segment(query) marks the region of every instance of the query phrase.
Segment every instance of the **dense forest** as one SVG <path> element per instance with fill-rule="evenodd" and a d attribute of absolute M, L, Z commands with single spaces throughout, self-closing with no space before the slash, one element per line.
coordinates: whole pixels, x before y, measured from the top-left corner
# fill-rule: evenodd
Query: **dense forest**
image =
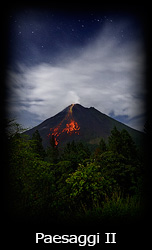
<path fill-rule="evenodd" d="M 7 137 L 9 152 L 9 195 L 11 212 L 13 216 L 36 219 L 47 219 L 59 221 L 70 220 L 74 221 L 79 220 L 112 220 L 117 219 L 128 220 L 128 218 L 134 218 L 139 217 L 142 213 L 143 202 L 144 162 L 144 154 L 139 151 L 130 135 L 126 130 L 119 131 L 114 127 L 106 143 L 102 137 L 99 145 L 91 147 L 83 142 L 75 142 L 67 143 L 62 149 L 55 145 L 55 141 L 53 135 L 50 139 L 50 146 L 44 150 L 39 132 L 36 129 L 31 138 L 24 134 L 21 126 L 14 121 L 10 121 L 8 125 Z"/>

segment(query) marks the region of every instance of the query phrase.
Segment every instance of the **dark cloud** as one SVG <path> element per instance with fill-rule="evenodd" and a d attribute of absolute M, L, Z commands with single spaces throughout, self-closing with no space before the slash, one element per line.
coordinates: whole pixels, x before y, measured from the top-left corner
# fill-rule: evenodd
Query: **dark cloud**
<path fill-rule="evenodd" d="M 113 26 L 109 25 L 114 21 L 110 21 L 102 26 L 102 28 L 97 30 L 92 39 L 83 40 L 83 46 L 78 46 L 78 43 L 72 44 L 70 41 L 69 50 L 67 50 L 67 43 L 64 39 L 59 43 L 57 34 L 56 37 L 58 46 L 61 44 L 61 48 L 55 58 L 51 58 L 51 50 L 48 55 L 46 60 L 42 60 L 41 54 L 37 47 L 38 43 L 35 45 L 31 41 L 31 49 L 35 59 L 33 64 L 26 64 L 24 60 L 18 60 L 16 72 L 13 68 L 8 72 L 8 86 L 10 93 L 8 103 L 8 107 L 9 113 L 14 114 L 25 126 L 37 125 L 37 123 L 54 115 L 61 110 L 72 103 L 79 103 L 87 107 L 93 106 L 102 112 L 113 116 L 123 122 L 138 129 L 143 128 L 143 120 L 139 118 L 143 115 L 144 111 L 144 54 L 142 42 L 139 38 L 125 39 L 126 34 L 124 30 L 128 31 L 131 24 L 125 21 L 117 21 Z M 73 29 L 77 29 L 71 25 L 71 33 Z M 139 122 L 135 122 L 137 116 Z M 87 25 L 84 20 L 83 26 Z M 57 26 L 61 28 L 61 23 Z M 52 36 L 56 35 L 53 31 Z M 34 62 L 40 58 L 37 63 Z M 81 21 L 81 29 L 82 27 L 82 19 Z M 64 29 L 64 32 L 68 31 Z"/>

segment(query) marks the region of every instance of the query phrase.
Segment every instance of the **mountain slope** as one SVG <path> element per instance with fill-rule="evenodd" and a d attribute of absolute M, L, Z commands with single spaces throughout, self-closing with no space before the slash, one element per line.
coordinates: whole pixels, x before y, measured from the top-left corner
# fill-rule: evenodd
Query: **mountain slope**
<path fill-rule="evenodd" d="M 88 108 L 83 107 L 79 104 L 72 104 L 54 116 L 46 120 L 37 126 L 25 132 L 27 134 L 31 136 L 35 130 L 38 130 L 42 138 L 43 142 L 43 146 L 46 147 L 49 143 L 50 136 L 54 136 L 55 141 L 56 145 L 61 146 L 68 142 L 71 142 L 72 140 L 79 141 L 84 141 L 91 144 L 98 144 L 101 138 L 107 139 L 110 134 L 112 129 L 116 126 L 118 130 L 126 129 L 130 134 L 138 146 L 142 143 L 143 133 L 129 127 L 104 114 L 92 107 Z"/>

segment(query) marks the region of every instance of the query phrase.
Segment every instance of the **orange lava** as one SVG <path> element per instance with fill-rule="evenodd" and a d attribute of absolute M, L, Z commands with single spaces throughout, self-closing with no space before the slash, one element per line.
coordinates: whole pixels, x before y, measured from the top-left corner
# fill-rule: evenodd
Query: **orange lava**
<path fill-rule="evenodd" d="M 80 126 L 79 128 L 78 123 L 73 120 L 71 120 L 71 122 L 66 124 L 66 129 L 65 127 L 62 131 L 62 133 L 67 132 L 67 134 L 71 135 L 74 131 L 75 133 L 79 134 Z"/>
<path fill-rule="evenodd" d="M 48 136 L 54 136 L 55 141 L 55 145 L 57 146 L 59 142 L 59 136 L 64 133 L 66 133 L 70 135 L 70 136 L 74 133 L 79 135 L 79 132 L 80 128 L 78 124 L 73 118 L 72 113 L 72 109 L 74 105 L 73 103 L 69 108 L 69 110 L 67 114 L 63 120 L 57 125 L 58 126 L 54 128 L 50 128 L 50 132 Z M 67 121 L 66 126 L 65 128 L 61 129 L 61 125 L 62 125 L 64 121 Z"/>

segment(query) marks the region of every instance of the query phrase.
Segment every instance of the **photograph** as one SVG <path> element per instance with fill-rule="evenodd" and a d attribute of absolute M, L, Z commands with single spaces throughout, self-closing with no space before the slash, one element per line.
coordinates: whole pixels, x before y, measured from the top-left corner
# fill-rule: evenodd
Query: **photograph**
<path fill-rule="evenodd" d="M 141 5 L 137 8 L 126 5 L 117 7 L 113 5 L 91 4 L 81 6 L 73 3 L 72 7 L 65 4 L 59 5 L 50 4 L 46 6 L 42 4 L 37 5 L 13 6 L 6 11 L 5 22 L 4 59 L 3 68 L 4 82 L 3 111 L 5 146 L 4 183 L 6 229 L 5 237 L 10 239 L 7 244 L 30 247 L 36 249 L 65 247 L 70 249 L 91 246 L 102 249 L 127 249 L 131 247 L 143 246 L 145 242 L 145 233 L 146 221 L 152 218 L 148 214 L 148 202 L 150 197 L 148 159 L 150 152 L 149 141 L 151 137 L 150 100 L 149 83 L 150 57 L 149 50 L 150 36 L 146 18 L 147 14 Z"/>

